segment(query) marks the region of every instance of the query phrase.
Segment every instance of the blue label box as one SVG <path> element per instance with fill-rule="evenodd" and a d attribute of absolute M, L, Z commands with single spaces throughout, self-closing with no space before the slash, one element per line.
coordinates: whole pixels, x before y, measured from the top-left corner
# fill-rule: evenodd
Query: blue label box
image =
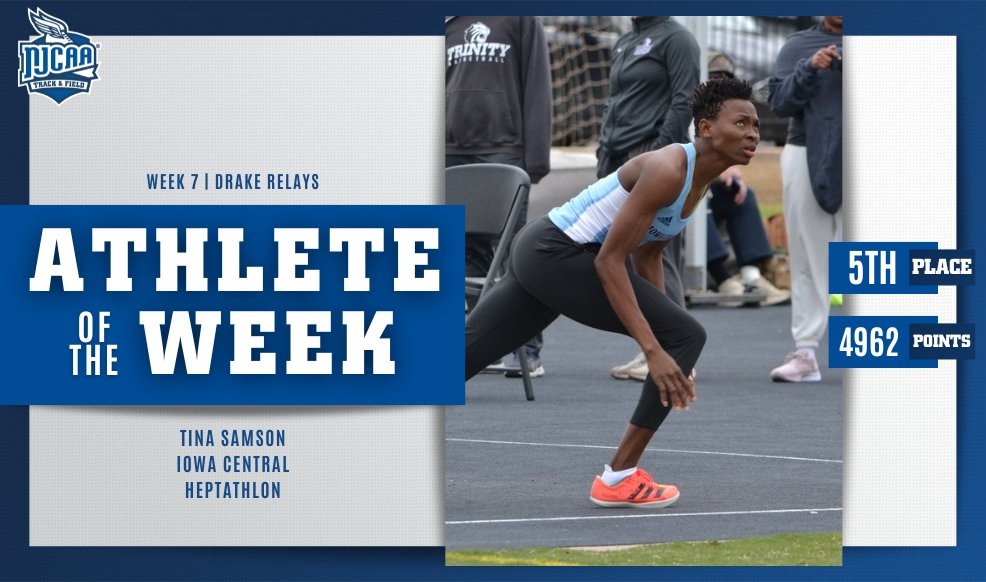
<path fill-rule="evenodd" d="M 937 360 L 915 359 L 911 353 L 911 327 L 916 324 L 937 324 L 937 318 L 932 316 L 829 316 L 829 368 L 937 368 Z"/>
<path fill-rule="evenodd" d="M 931 286 L 946 285 L 971 285 L 975 283 L 975 250 L 942 249 L 928 250 L 912 249 L 910 253 L 909 278 L 910 284 L 916 286 L 927 285 Z"/>
<path fill-rule="evenodd" d="M 917 250 L 936 250 L 937 243 L 919 242 L 895 243 L 867 242 L 830 242 L 829 247 L 829 293 L 842 294 L 937 294 L 937 287 L 913 283 L 909 277 L 911 252 Z"/>
<path fill-rule="evenodd" d="M 937 324 L 912 324 L 910 330 L 910 358 L 914 360 L 975 359 L 975 333 L 973 324 Z"/>

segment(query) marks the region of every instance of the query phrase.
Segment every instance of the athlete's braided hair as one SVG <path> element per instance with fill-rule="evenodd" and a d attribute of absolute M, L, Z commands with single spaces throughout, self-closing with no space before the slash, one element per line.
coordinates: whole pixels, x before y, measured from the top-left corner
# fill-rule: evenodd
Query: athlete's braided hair
<path fill-rule="evenodd" d="M 751 100 L 752 94 L 752 88 L 750 84 L 742 80 L 731 78 L 718 78 L 709 80 L 697 86 L 694 91 L 693 98 L 689 104 L 693 116 L 696 135 L 699 135 L 699 123 L 701 119 L 714 120 L 722 108 L 725 101 L 732 99 Z"/>

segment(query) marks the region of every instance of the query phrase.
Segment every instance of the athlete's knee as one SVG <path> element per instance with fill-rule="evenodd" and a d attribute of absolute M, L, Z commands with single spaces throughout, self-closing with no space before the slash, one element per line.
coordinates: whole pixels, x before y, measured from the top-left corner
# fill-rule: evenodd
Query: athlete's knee
<path fill-rule="evenodd" d="M 689 315 L 685 318 L 685 335 L 687 344 L 694 350 L 700 352 L 703 348 L 707 340 L 707 333 L 704 327 L 694 318 Z"/>
<path fill-rule="evenodd" d="M 685 310 L 678 310 L 674 315 L 674 319 L 666 319 L 659 325 L 653 327 L 653 331 L 660 341 L 675 346 L 687 346 L 691 348 L 701 350 L 706 341 L 706 332 L 703 326 Z"/>
<path fill-rule="evenodd" d="M 700 349 L 706 344 L 707 338 L 707 333 L 704 327 L 699 323 L 695 321 L 694 331 L 696 338 L 696 343 Z"/>

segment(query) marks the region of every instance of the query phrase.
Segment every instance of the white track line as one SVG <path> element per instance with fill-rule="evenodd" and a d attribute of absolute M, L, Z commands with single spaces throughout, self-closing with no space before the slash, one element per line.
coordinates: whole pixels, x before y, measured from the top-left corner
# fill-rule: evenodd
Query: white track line
<path fill-rule="evenodd" d="M 648 451 L 688 454 L 698 454 L 758 458 L 826 463 L 833 463 L 842 464 L 842 460 L 769 455 L 725 452 L 647 448 Z M 455 442 L 512 445 L 578 448 L 614 450 L 618 447 L 610 446 L 552 443 L 520 442 L 492 440 L 452 438 L 446 438 L 447 441 Z"/>
<path fill-rule="evenodd" d="M 804 509 L 753 510 L 749 511 L 704 512 L 696 513 L 654 513 L 622 515 L 588 516 L 558 517 L 479 520 L 457 521 L 446 521 L 445 525 L 464 525 L 487 524 L 518 523 L 592 520 L 615 519 L 655 518 L 690 517 L 716 516 L 799 513 L 841 512 L 843 508 L 810 508 Z"/>

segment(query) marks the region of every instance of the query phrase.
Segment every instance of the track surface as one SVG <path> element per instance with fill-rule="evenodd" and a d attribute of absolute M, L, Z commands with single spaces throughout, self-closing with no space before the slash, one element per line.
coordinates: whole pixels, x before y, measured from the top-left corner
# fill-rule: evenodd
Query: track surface
<path fill-rule="evenodd" d="M 737 538 L 786 532 L 841 531 L 842 514 L 842 395 L 840 370 L 826 370 L 825 340 L 819 353 L 823 382 L 808 384 L 774 384 L 768 375 L 790 349 L 790 306 L 765 308 L 698 308 L 691 311 L 709 331 L 709 340 L 698 364 L 698 400 L 689 412 L 672 411 L 640 463 L 659 481 L 677 484 L 683 493 L 675 506 L 665 509 L 601 509 L 589 503 L 588 494 L 592 479 L 610 459 L 639 396 L 641 383 L 609 379 L 608 369 L 631 358 L 637 352 L 631 339 L 594 330 L 561 318 L 546 330 L 543 358 L 548 375 L 534 381 L 536 402 L 525 401 L 521 381 L 483 374 L 467 383 L 467 405 L 446 409 L 446 545 L 449 549 L 548 546 L 567 547 Z"/>

